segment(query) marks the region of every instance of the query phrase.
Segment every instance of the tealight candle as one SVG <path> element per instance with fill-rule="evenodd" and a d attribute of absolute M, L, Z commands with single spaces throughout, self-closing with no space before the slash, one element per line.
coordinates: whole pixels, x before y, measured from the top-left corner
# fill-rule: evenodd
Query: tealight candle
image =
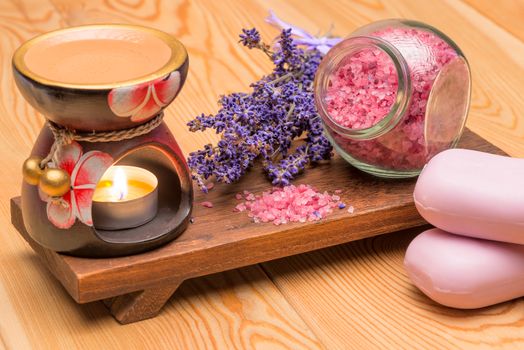
<path fill-rule="evenodd" d="M 106 171 L 97 185 L 93 195 L 92 211 L 93 217 L 93 224 L 97 229 L 110 230 L 115 230 L 132 228 L 137 227 L 146 223 L 153 219 L 156 215 L 158 206 L 158 194 L 157 189 L 158 181 L 155 175 L 149 171 L 145 169 L 133 166 L 113 166 Z"/>

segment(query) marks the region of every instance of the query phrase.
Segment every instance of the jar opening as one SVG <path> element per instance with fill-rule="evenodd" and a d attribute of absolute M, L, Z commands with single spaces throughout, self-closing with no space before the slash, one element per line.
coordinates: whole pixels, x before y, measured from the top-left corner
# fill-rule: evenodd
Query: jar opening
<path fill-rule="evenodd" d="M 377 137 L 390 130 L 398 123 L 408 103 L 410 82 L 407 65 L 400 53 L 386 41 L 376 38 L 362 36 L 348 39 L 342 43 L 338 50 L 332 50 L 326 55 L 319 68 L 315 82 L 317 94 L 315 96 L 317 107 L 325 117 L 326 121 L 338 132 L 351 138 L 360 139 L 369 139 Z"/>
<path fill-rule="evenodd" d="M 365 129 L 375 125 L 389 114 L 396 98 L 398 87 L 398 76 L 393 61 L 384 51 L 374 47 L 364 47 L 345 57 L 341 61 L 333 70 L 328 78 L 328 85 L 324 99 L 329 115 L 338 124 L 351 129 Z"/>
<path fill-rule="evenodd" d="M 373 23 L 358 29 L 329 51 L 320 65 L 315 78 L 315 101 L 318 113 L 322 120 L 325 134 L 341 156 L 357 168 L 378 176 L 391 177 L 415 177 L 433 155 L 456 144 L 464 126 L 470 101 L 471 81 L 468 64 L 462 53 L 450 39 L 430 26 L 419 22 L 400 20 L 386 20 Z M 382 85 L 375 78 L 376 74 L 393 63 L 398 80 L 395 98 L 385 102 L 370 98 L 369 94 L 375 94 L 385 91 L 390 95 L 394 90 L 394 84 Z M 360 117 L 359 124 L 341 113 L 352 113 Z M 377 52 L 371 60 L 365 58 L 366 54 Z M 347 83 L 347 77 L 361 80 Z M 366 74 L 372 69 L 370 79 L 366 82 Z M 346 67 L 352 64 L 358 69 L 356 76 L 354 67 Z M 348 103 L 354 109 L 346 108 Z M 348 101 L 348 96 L 356 101 Z M 378 67 L 381 60 L 384 66 Z"/>

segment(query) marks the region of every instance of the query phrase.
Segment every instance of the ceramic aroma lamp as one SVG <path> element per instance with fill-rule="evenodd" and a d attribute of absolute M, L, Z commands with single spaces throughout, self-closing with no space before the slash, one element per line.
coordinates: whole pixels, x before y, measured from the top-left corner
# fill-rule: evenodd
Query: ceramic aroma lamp
<path fill-rule="evenodd" d="M 24 183 L 22 189 L 22 214 L 27 231 L 40 244 L 55 251 L 89 257 L 104 257 L 131 254 L 154 248 L 175 238 L 186 228 L 190 217 L 193 195 L 190 175 L 184 158 L 172 134 L 162 120 L 164 108 L 170 104 L 181 89 L 188 72 L 188 57 L 185 47 L 170 35 L 153 29 L 130 25 L 90 25 L 59 30 L 38 36 L 23 44 L 15 53 L 13 59 L 14 76 L 18 87 L 27 101 L 48 119 L 35 144 L 30 157 L 24 164 Z"/>

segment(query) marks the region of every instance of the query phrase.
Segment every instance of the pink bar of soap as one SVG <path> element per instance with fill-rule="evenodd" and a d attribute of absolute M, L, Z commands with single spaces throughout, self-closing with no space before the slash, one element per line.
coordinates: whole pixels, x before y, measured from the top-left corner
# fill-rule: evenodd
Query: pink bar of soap
<path fill-rule="evenodd" d="M 453 149 L 442 152 L 431 159 L 422 172 L 417 182 L 414 193 L 414 201 L 419 212 L 429 223 L 446 231 L 468 236 L 513 243 L 524 244 L 524 159 L 513 158 L 464 149 Z"/>
<path fill-rule="evenodd" d="M 423 232 L 410 243 L 405 256 L 404 264 L 409 276 L 412 281 L 422 292 L 435 301 L 446 306 L 465 309 L 478 308 L 488 306 L 519 297 L 524 296 L 524 246 L 520 245 L 477 239 L 451 234 L 436 228 Z"/>

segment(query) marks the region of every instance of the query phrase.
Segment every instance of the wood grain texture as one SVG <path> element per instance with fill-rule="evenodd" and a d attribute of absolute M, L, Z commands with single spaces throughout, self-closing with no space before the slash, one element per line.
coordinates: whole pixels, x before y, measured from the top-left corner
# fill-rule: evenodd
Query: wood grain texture
<path fill-rule="evenodd" d="M 395 17 L 408 17 L 428 22 L 444 30 L 463 48 L 472 66 L 474 93 L 468 126 L 513 156 L 524 156 L 524 94 L 524 44 L 519 36 L 521 20 L 514 8 L 497 2 L 484 13 L 476 6 L 477 0 L 468 4 L 458 0 L 338 1 L 290 1 L 268 0 L 235 1 L 101 0 L 72 1 L 68 0 L 0 0 L 0 152 L 3 166 L 0 170 L 0 236 L 0 348 L 15 349 L 37 348 L 48 349 L 99 348 L 153 349 L 232 348 L 315 348 L 320 346 L 308 326 L 328 348 L 342 347 L 429 348 L 431 344 L 442 344 L 442 348 L 519 348 L 523 325 L 522 300 L 470 313 L 454 311 L 432 304 L 408 284 L 402 271 L 401 258 L 408 238 L 386 237 L 373 240 L 388 239 L 381 251 L 368 240 L 293 259 L 298 263 L 279 261 L 281 269 L 270 272 L 280 291 L 258 267 L 228 272 L 183 283 L 177 298 L 169 303 L 168 310 L 154 319 L 122 327 L 117 325 L 99 302 L 78 306 L 51 276 L 9 224 L 9 199 L 19 194 L 21 179 L 19 166 L 27 156 L 44 119 L 27 104 L 16 90 L 10 74 L 10 56 L 22 41 L 46 31 L 70 25 L 106 22 L 135 23 L 159 28 L 179 37 L 189 49 L 191 65 L 188 81 L 175 105 L 169 108 L 167 121 L 186 153 L 207 142 L 217 140 L 214 134 L 186 132 L 185 122 L 197 114 L 215 112 L 217 95 L 233 91 L 246 90 L 250 82 L 271 68 L 264 56 L 239 47 L 236 43 L 240 28 L 258 26 L 265 38 L 272 38 L 277 32 L 262 22 L 270 7 L 282 17 L 315 33 L 335 25 L 334 33 L 344 35 L 372 20 Z M 351 257 L 351 249 L 372 251 L 366 265 Z M 369 271 L 354 282 L 351 276 L 358 270 Z M 332 251 L 340 257 L 336 263 L 324 255 Z M 308 266 L 321 267 L 322 273 L 310 274 Z M 292 294 L 292 285 L 304 288 L 305 292 Z M 324 294 L 312 293 L 310 286 L 317 286 Z M 420 332 L 415 334 L 401 322 L 406 322 Z M 301 316 L 284 300 L 286 296 Z"/>
<path fill-rule="evenodd" d="M 477 310 L 460 310 L 443 307 L 430 300 L 411 284 L 403 268 L 404 253 L 408 243 L 422 230 L 416 229 L 376 237 L 279 261 L 262 264 L 264 268 L 289 301 L 328 349 L 481 349 L 496 348 L 519 349 L 524 347 L 522 328 L 524 324 L 524 300 L 513 301 Z"/>
<path fill-rule="evenodd" d="M 77 315 L 67 315 L 63 321 L 72 322 L 73 329 L 77 327 L 89 329 L 97 328 L 99 318 L 104 320 L 101 327 L 121 335 L 108 345 L 105 335 L 98 333 L 84 339 L 79 339 L 74 335 L 70 338 L 60 329 L 56 330 L 42 347 L 51 349 L 62 348 L 71 348 L 71 344 L 58 343 L 57 340 L 80 341 L 79 345 L 74 347 L 134 348 L 136 341 L 136 348 L 164 348 L 174 349 L 212 348 L 251 349 L 261 348 L 276 349 L 284 348 L 311 349 L 323 348 L 315 336 L 258 266 L 248 268 L 186 282 L 177 290 L 178 284 L 164 285 L 113 298 L 104 303 L 122 325 L 155 316 L 176 289 L 178 297 L 164 308 L 176 321 L 169 321 L 162 315 L 149 322 L 143 331 L 144 337 L 137 337 L 135 331 L 142 329 L 133 325 L 128 325 L 128 332 L 115 327 L 104 308 L 100 309 L 101 303 L 92 303 L 80 307 L 69 300 L 59 301 L 58 308 Z M 52 271 L 58 277 L 75 278 L 71 271 L 57 261 L 57 254 L 46 250 L 35 244 L 33 247 L 44 261 L 53 264 Z M 30 254 L 24 262 L 41 274 L 40 278 L 44 279 L 52 277 L 43 269 L 44 264 Z M 54 318 L 60 318 L 54 309 L 49 310 L 44 307 L 45 314 L 38 317 L 52 323 Z M 60 298 L 68 298 L 64 291 L 58 288 Z M 31 345 L 41 346 L 37 337 Z M 150 332 L 156 333 L 158 337 L 149 338 Z M 128 274 L 127 278 L 133 281 L 133 276 Z M 45 324 L 41 331 L 46 332 Z M 20 341 L 15 339 L 17 347 Z M 52 300 L 55 294 L 49 296 Z"/>
<path fill-rule="evenodd" d="M 493 21 L 495 25 L 507 31 L 522 41 L 524 41 L 524 21 L 521 20 L 524 18 L 524 2 L 520 0 L 504 0 L 495 2 L 488 0 L 465 0 L 466 3 L 477 11 L 483 16 Z"/>
<path fill-rule="evenodd" d="M 372 21 L 389 18 L 409 18 L 425 22 L 445 31 L 463 50 L 471 66 L 473 82 L 473 92 L 471 108 L 467 125 L 472 130 L 513 156 L 524 157 L 524 125 L 521 114 L 524 109 L 524 96 L 521 92 L 524 88 L 524 62 L 521 58 L 524 54 L 524 42 L 516 38 L 468 5 L 459 0 L 431 1 L 405 0 L 399 1 L 357 1 L 335 0 L 323 3 L 322 12 L 327 14 L 321 16 L 312 15 L 319 12 L 317 1 L 288 0 L 283 4 L 278 0 L 257 0 L 260 5 L 269 8 L 282 8 L 283 18 L 315 33 L 320 28 L 328 28 L 332 23 L 335 27 L 334 33 L 345 36 L 357 28 Z"/>
<path fill-rule="evenodd" d="M 522 349 L 524 340 L 522 336 L 524 300 L 520 299 L 480 310 L 456 310 L 436 305 L 410 284 L 402 265 L 405 248 L 419 230 L 415 230 L 365 240 L 287 259 L 263 264 L 265 270 L 325 346 L 331 349 L 415 349 L 488 349 L 495 348 Z M 407 17 L 424 21 L 443 29 L 463 48 L 472 66 L 473 78 L 473 99 L 468 126 L 513 155 L 522 157 L 524 153 L 523 104 L 522 94 L 524 71 L 521 59 L 524 47 L 522 41 L 509 34 L 514 31 L 502 29 L 474 9 L 474 0 L 471 6 L 459 1 L 432 2 L 402 1 L 388 2 L 382 1 L 345 3 L 330 1 L 325 6 L 340 9 L 330 18 L 323 18 L 324 22 L 334 21 L 339 32 L 341 26 L 361 25 L 368 21 L 390 17 Z M 308 3 L 293 1 L 289 6 L 288 19 L 309 25 L 307 13 L 314 11 L 314 5 Z M 518 31 L 519 26 L 516 13 L 510 14 L 508 7 L 499 18 L 505 21 L 507 27 Z M 277 5 L 273 0 L 268 6 Z"/>
<path fill-rule="evenodd" d="M 154 317 L 157 315 L 178 288 L 180 283 L 171 283 L 166 286 L 139 291 L 112 298 L 104 302 L 116 320 L 123 324 L 127 324 L 143 320 Z"/>
<path fill-rule="evenodd" d="M 0 85 L 2 92 L 0 99 L 0 116 L 2 123 L 0 130 L 1 155 L 4 166 L 0 170 L 0 224 L 6 229 L 1 231 L 0 266 L 0 348 L 15 349 L 66 349 L 85 348 L 124 349 L 267 348 L 286 348 L 295 347 L 307 349 L 321 347 L 311 332 L 261 270 L 255 267 L 244 271 L 237 271 L 183 283 L 177 300 L 167 305 L 168 312 L 152 320 L 123 327 L 114 322 L 101 302 L 78 306 L 50 275 L 25 243 L 15 237 L 15 231 L 9 224 L 8 198 L 18 193 L 21 185 L 20 166 L 27 155 L 43 123 L 43 118 L 28 105 L 17 91 L 11 76 L 11 55 L 18 45 L 33 36 L 80 21 L 95 22 L 129 22 L 157 27 L 172 33 L 176 30 L 186 31 L 185 39 L 193 35 L 193 65 L 198 66 L 198 55 L 202 63 L 207 55 L 206 42 L 201 39 L 206 33 L 187 34 L 188 23 L 193 17 L 196 23 L 205 23 L 210 15 L 204 4 L 179 2 L 142 1 L 129 3 L 118 1 L 52 3 L 40 0 L 0 1 Z M 192 85 L 184 89 L 186 95 L 170 111 L 171 128 L 183 134 L 186 130 L 185 121 L 200 112 L 214 108 L 216 97 L 223 88 L 215 76 L 216 90 L 204 92 L 216 71 L 214 65 L 208 69 L 197 69 L 203 74 L 196 79 L 193 75 Z M 242 64 L 247 75 L 236 79 L 234 89 L 245 88 L 250 80 L 264 71 L 262 67 L 254 68 L 244 57 Z M 186 151 L 209 140 L 209 136 L 202 136 L 195 142 L 187 131 L 180 139 Z M 228 45 L 225 52 L 237 45 L 230 38 L 218 38 Z M 233 70 L 223 62 L 219 69 Z M 237 26 L 229 31 L 236 36 Z"/>
<path fill-rule="evenodd" d="M 338 189 L 345 189 L 340 198 L 355 208 L 355 212 L 350 214 L 347 210 L 337 210 L 322 221 L 305 224 L 296 223 L 284 225 L 254 224 L 246 213 L 234 213 L 233 209 L 238 202 L 234 195 L 245 189 L 258 193 L 268 188 L 267 180 L 259 176 L 261 170 L 255 169 L 239 183 L 231 185 L 217 185 L 209 194 L 203 194 L 195 187 L 196 194 L 194 212 L 195 222 L 175 240 L 158 249 L 141 254 L 119 258 L 91 259 L 74 257 L 58 254 L 42 247 L 32 239 L 25 229 L 21 212 L 20 198 L 14 198 L 11 203 L 11 214 L 13 224 L 43 260 L 55 276 L 77 302 L 82 303 L 108 298 L 143 290 L 165 291 L 165 287 L 187 279 L 271 260 L 398 230 L 420 226 L 425 223 L 416 210 L 413 200 L 414 179 L 392 181 L 372 177 L 351 167 L 339 156 L 328 162 L 311 169 L 297 181 L 312 184 L 332 194 Z M 148 306 L 147 293 L 139 294 L 134 293 L 120 298 L 113 313 L 122 322 L 147 318 L 158 311 L 163 303 Z M 501 154 L 501 151 L 466 129 L 460 143 L 460 147 Z M 125 316 L 127 309 L 144 310 L 144 315 Z M 198 204 L 204 200 L 213 201 L 214 208 L 205 208 Z M 124 310 L 119 310 L 122 301 Z M 340 179 L 334 183 L 333 178 Z"/>

